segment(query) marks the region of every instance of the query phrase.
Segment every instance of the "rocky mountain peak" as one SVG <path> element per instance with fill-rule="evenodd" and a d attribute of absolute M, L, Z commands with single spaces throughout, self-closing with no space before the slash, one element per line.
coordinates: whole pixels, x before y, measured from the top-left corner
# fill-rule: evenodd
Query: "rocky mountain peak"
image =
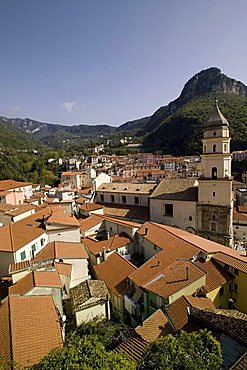
<path fill-rule="evenodd" d="M 232 93 L 243 97 L 247 97 L 247 87 L 241 82 L 231 78 L 222 73 L 220 69 L 215 67 L 212 67 L 207 69 L 203 70 L 192 77 L 185 85 L 178 99 L 182 101 L 187 101 L 197 96 L 213 92 L 217 92 Z"/>

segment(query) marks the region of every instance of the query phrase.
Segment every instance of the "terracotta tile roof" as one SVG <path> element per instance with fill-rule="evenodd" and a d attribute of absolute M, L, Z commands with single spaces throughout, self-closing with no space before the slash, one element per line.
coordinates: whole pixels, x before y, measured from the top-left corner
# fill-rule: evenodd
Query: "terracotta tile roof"
<path fill-rule="evenodd" d="M 181 251 L 186 250 L 186 257 L 188 254 L 192 256 L 198 252 L 199 248 L 194 245 L 192 245 L 181 239 L 164 228 L 163 225 L 151 222 L 146 222 L 139 230 L 137 233 L 145 238 L 155 245 L 162 249 L 169 250 L 171 252 L 175 249 L 181 247 Z M 184 255 L 180 257 L 185 257 Z"/>
<path fill-rule="evenodd" d="M 143 286 L 160 274 L 168 267 L 172 264 L 179 259 L 189 259 L 199 251 L 195 248 L 190 246 L 185 246 L 184 243 L 180 243 L 175 240 L 173 241 L 175 242 L 151 258 L 134 272 L 130 275 L 130 279 L 138 286 Z M 161 244 L 167 241 L 166 239 L 161 237 Z"/>
<path fill-rule="evenodd" d="M 235 275 L 233 275 L 224 269 L 218 264 L 215 261 L 211 260 L 205 262 L 201 260 L 195 262 L 195 264 L 203 270 L 206 274 L 206 282 L 205 287 L 207 292 L 210 292 L 217 288 L 222 286 L 233 279 Z"/>
<path fill-rule="evenodd" d="M 127 278 L 132 272 L 136 270 L 135 266 L 120 255 L 115 252 L 108 257 L 107 256 L 107 260 L 95 266 L 94 265 L 94 270 L 98 278 L 104 281 L 111 292 L 117 296 L 121 296 L 127 288 Z"/>
<path fill-rule="evenodd" d="M 91 215 L 91 216 L 85 219 L 81 220 L 79 220 L 80 225 L 80 229 L 83 231 L 86 231 L 99 224 L 99 225 L 105 220 L 98 215 Z"/>
<path fill-rule="evenodd" d="M 91 192 L 92 188 L 90 187 L 86 187 L 88 188 L 80 189 L 79 188 L 78 193 L 81 194 L 89 194 Z"/>
<path fill-rule="evenodd" d="M 72 265 L 67 263 L 56 262 L 54 263 L 57 273 L 60 275 L 71 276 Z"/>
<path fill-rule="evenodd" d="M 162 297 L 168 297 L 178 291 L 182 289 L 206 275 L 204 272 L 193 263 L 189 261 L 176 261 L 167 268 L 158 276 L 154 280 L 154 282 L 150 282 L 143 286 L 145 289 L 154 293 Z"/>
<path fill-rule="evenodd" d="M 131 219 L 138 220 L 149 220 L 149 207 L 137 206 L 128 206 L 120 205 L 109 203 L 103 203 L 97 202 L 97 204 L 99 204 L 103 206 L 104 215 L 110 216 L 111 217 L 115 217 Z"/>
<path fill-rule="evenodd" d="M 61 331 L 59 321 L 53 301 L 52 296 L 33 296 L 29 297 L 9 296 L 0 306 L 0 311 L 1 317 L 0 324 L 1 328 L 0 333 L 1 340 L 0 341 L 0 352 L 6 360 L 12 360 L 20 366 L 29 366 L 36 363 L 53 349 L 62 347 L 62 342 Z"/>
<path fill-rule="evenodd" d="M 160 308 L 157 311 L 144 321 L 142 325 L 137 327 L 135 331 L 142 339 L 149 343 L 150 343 L 155 340 L 162 336 L 164 336 L 170 334 L 174 334 L 175 332 L 174 330 L 168 321 L 165 315 Z"/>
<path fill-rule="evenodd" d="M 90 251 L 92 253 L 96 256 L 103 252 L 104 247 L 106 251 L 113 251 L 128 244 L 132 242 L 132 240 L 128 235 L 124 233 L 119 233 L 121 234 L 116 234 L 111 237 L 107 240 L 97 241 L 91 238 L 86 237 L 82 239 L 82 242 Z"/>
<path fill-rule="evenodd" d="M 73 307 L 76 312 L 84 309 L 84 307 L 88 304 L 96 305 L 103 300 L 108 300 L 108 291 L 106 285 L 104 281 L 96 280 L 87 280 L 70 289 L 70 295 Z"/>
<path fill-rule="evenodd" d="M 15 205 L 0 203 L 0 211 L 2 212 L 6 212 L 16 208 L 16 207 Z"/>
<path fill-rule="evenodd" d="M 247 213 L 247 206 L 238 206 L 238 211 L 241 213 Z"/>
<path fill-rule="evenodd" d="M 78 197 L 80 198 L 77 198 L 75 202 L 78 204 L 84 204 L 87 200 L 88 202 L 88 198 L 82 197 Z"/>
<path fill-rule="evenodd" d="M 134 194 L 150 194 L 156 186 L 156 184 L 136 184 L 130 183 L 126 184 L 118 183 L 104 183 L 97 188 L 97 192 L 109 192 L 113 193 L 118 192 L 124 192 Z"/>
<path fill-rule="evenodd" d="M 80 206 L 78 208 L 81 210 L 87 211 L 91 211 L 96 210 L 103 209 L 103 206 L 98 204 L 90 203 L 86 203 L 82 205 L 78 205 Z"/>
<path fill-rule="evenodd" d="M 247 221 L 247 214 L 245 213 L 238 212 L 237 210 L 233 210 L 233 221 L 237 221 L 240 220 L 238 221 L 242 220 Z"/>
<path fill-rule="evenodd" d="M 169 244 L 169 245 L 175 242 L 178 244 L 184 241 L 184 247 L 193 246 L 199 250 L 205 251 L 207 253 L 215 253 L 221 251 L 225 253 L 238 254 L 240 253 L 213 241 L 206 239 L 178 228 L 173 227 L 153 222 L 146 222 L 143 227 L 137 232 L 161 248 Z M 145 236 L 145 229 L 147 229 L 147 233 Z"/>
<path fill-rule="evenodd" d="M 5 212 L 5 214 L 9 215 L 10 216 L 17 216 L 23 213 L 26 213 L 27 212 L 35 209 L 35 207 L 28 204 L 22 204 L 24 205 L 19 205 L 17 206 L 13 209 Z"/>
<path fill-rule="evenodd" d="M 114 349 L 114 352 L 119 352 L 124 354 L 130 358 L 134 362 L 138 363 L 142 360 L 146 353 L 148 348 L 148 343 L 139 337 L 137 336 L 132 336 L 127 340 L 123 342 Z"/>
<path fill-rule="evenodd" d="M 176 331 L 180 331 L 188 322 L 188 313 L 187 308 L 190 306 L 187 300 L 182 296 L 166 308 L 166 315 L 167 313 L 169 319 Z"/>
<path fill-rule="evenodd" d="M 64 213 L 64 211 L 57 210 L 57 211 L 52 214 L 47 221 L 47 225 L 58 224 L 64 225 L 75 226 L 79 227 L 80 225 L 77 219 L 71 214 Z"/>
<path fill-rule="evenodd" d="M 212 309 L 216 308 L 212 302 L 209 298 L 205 298 L 189 296 L 182 296 L 166 308 L 166 314 L 176 331 L 179 331 L 187 325 L 189 319 L 188 312 L 188 307 L 207 308 Z"/>
<path fill-rule="evenodd" d="M 162 180 L 155 190 L 151 196 L 151 198 L 164 199 L 192 201 L 196 202 L 198 199 L 198 187 L 195 185 L 199 184 L 195 178 L 185 179 L 167 179 Z"/>
<path fill-rule="evenodd" d="M 18 188 L 27 186 L 32 185 L 32 183 L 16 181 L 14 180 L 0 180 L 0 191 L 4 191 Z"/>
<path fill-rule="evenodd" d="M 1 316 L 0 323 L 0 353 L 2 357 L 3 355 L 3 363 L 8 362 L 12 360 L 11 347 L 11 340 L 10 321 L 10 317 L 9 304 L 8 299 L 0 303 L 0 318 Z M 2 362 L 0 357 L 0 367 Z M 5 367 L 4 365 L 3 370 Z M 8 368 L 7 366 L 6 369 Z"/>
<path fill-rule="evenodd" d="M 32 261 L 32 262 L 36 262 L 49 260 L 60 259 L 79 259 L 84 258 L 82 259 L 88 258 L 88 255 L 82 243 L 66 242 L 61 242 L 55 241 L 48 244 L 38 253 L 36 255 Z"/>
<path fill-rule="evenodd" d="M 122 225 L 124 225 L 136 228 L 140 228 L 142 225 L 142 224 L 135 222 L 126 220 L 118 219 L 106 216 L 103 216 L 105 220 L 110 222 L 115 223 Z"/>
<path fill-rule="evenodd" d="M 22 261 L 22 262 L 11 264 L 9 266 L 9 274 L 10 274 L 20 271 L 27 270 L 30 266 L 30 261 Z"/>
<path fill-rule="evenodd" d="M 235 310 L 219 309 L 210 309 L 190 308 L 190 319 L 202 322 L 205 325 L 212 330 L 213 329 L 226 333 L 229 336 L 234 339 L 238 342 L 246 346 L 247 344 L 247 315 L 241 312 Z"/>
<path fill-rule="evenodd" d="M 243 273 L 247 273 L 247 258 L 243 253 L 239 255 L 230 255 L 225 253 L 219 252 L 212 257 L 213 260 L 218 261 L 225 264 L 233 267 L 243 272 Z M 230 251 L 233 252 L 238 252 L 236 251 Z"/>
<path fill-rule="evenodd" d="M 17 294 L 24 295 L 35 287 L 50 287 L 61 288 L 61 283 L 57 272 L 55 271 L 33 271 L 21 279 L 16 282 L 15 284 L 9 287 L 9 293 L 10 295 Z"/>
<path fill-rule="evenodd" d="M 213 303 L 210 299 L 210 298 L 199 297 L 195 297 L 190 295 L 191 296 L 184 296 L 184 297 L 191 307 L 201 308 L 214 309 L 215 309 L 215 307 Z"/>
<path fill-rule="evenodd" d="M 61 176 L 70 176 L 81 175 L 85 174 L 85 171 L 65 171 L 67 172 L 62 172 Z"/>
<path fill-rule="evenodd" d="M 45 229 L 42 228 L 42 221 L 43 217 L 49 216 L 52 210 L 48 207 L 43 209 L 38 212 L 23 219 L 14 223 L 4 226 L 0 230 L 0 251 L 15 252 L 24 246 L 45 233 Z"/>

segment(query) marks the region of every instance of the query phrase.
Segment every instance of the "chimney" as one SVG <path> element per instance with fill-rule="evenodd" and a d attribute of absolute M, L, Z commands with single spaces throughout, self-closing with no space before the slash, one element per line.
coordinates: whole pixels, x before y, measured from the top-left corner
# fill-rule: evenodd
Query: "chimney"
<path fill-rule="evenodd" d="M 147 235 L 148 231 L 148 228 L 146 226 L 144 230 L 144 235 Z"/>
<path fill-rule="evenodd" d="M 103 261 L 106 261 L 107 258 L 106 249 L 107 248 L 103 247 Z"/>
<path fill-rule="evenodd" d="M 189 268 L 187 266 L 186 269 L 186 280 L 190 279 L 189 278 L 188 273 Z"/>
<path fill-rule="evenodd" d="M 110 239 L 110 235 L 109 231 L 106 231 L 106 236 L 108 241 Z"/>

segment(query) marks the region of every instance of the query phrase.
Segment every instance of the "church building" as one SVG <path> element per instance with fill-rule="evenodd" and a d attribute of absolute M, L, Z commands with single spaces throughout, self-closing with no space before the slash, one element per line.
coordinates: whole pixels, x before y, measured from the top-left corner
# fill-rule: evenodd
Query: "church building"
<path fill-rule="evenodd" d="M 185 230 L 230 247 L 233 247 L 233 230 L 232 225 L 233 219 L 233 199 L 231 169 L 230 136 L 229 135 L 229 123 L 220 111 L 216 100 L 216 102 L 210 117 L 204 126 L 203 141 L 203 154 L 201 155 L 202 167 L 202 175 L 198 180 L 192 179 L 164 179 L 156 188 L 150 198 L 150 217 L 151 221 L 159 222 L 180 228 Z"/>
<path fill-rule="evenodd" d="M 231 165 L 230 141 L 229 132 L 229 123 L 219 110 L 217 100 L 215 106 L 208 121 L 204 124 L 203 143 L 203 154 L 201 155 L 202 167 L 202 175 L 199 180 L 198 191 L 197 216 L 197 234 L 227 246 L 233 246 L 233 231 L 232 227 L 233 207 L 233 195 L 232 188 Z"/>

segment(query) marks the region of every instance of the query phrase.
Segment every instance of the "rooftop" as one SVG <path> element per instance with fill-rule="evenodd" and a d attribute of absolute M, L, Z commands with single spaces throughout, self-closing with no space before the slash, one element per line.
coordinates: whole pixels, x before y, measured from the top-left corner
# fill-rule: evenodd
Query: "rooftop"
<path fill-rule="evenodd" d="M 60 325 L 54 304 L 51 296 L 34 296 L 22 297 L 15 295 L 7 298 L 4 302 L 0 304 L 0 352 L 6 361 L 12 360 L 21 366 L 29 366 L 36 363 L 53 349 L 62 347 L 62 339 Z"/>
<path fill-rule="evenodd" d="M 121 296 L 127 288 L 127 278 L 132 272 L 136 270 L 136 267 L 131 263 L 119 254 L 114 251 L 107 259 L 107 260 L 95 266 L 94 265 L 94 270 L 98 278 L 104 281 L 111 292 L 117 296 Z"/>
<path fill-rule="evenodd" d="M 198 181 L 193 178 L 189 179 L 163 179 L 154 191 L 150 198 L 154 198 L 172 200 L 194 201 L 195 203 L 198 199 Z"/>
<path fill-rule="evenodd" d="M 13 285 L 9 287 L 9 293 L 10 295 L 17 294 L 23 295 L 30 291 L 31 290 L 36 287 L 40 287 L 61 288 L 61 283 L 57 272 L 55 271 L 33 271 L 19 280 Z"/>
<path fill-rule="evenodd" d="M 88 304 L 93 304 L 91 305 L 97 304 L 103 300 L 108 300 L 108 291 L 106 286 L 104 282 L 99 280 L 87 280 L 70 289 L 70 295 L 73 307 L 76 312 L 84 309 L 84 307 Z"/>
<path fill-rule="evenodd" d="M 129 184 L 121 183 L 104 183 L 98 187 L 97 192 L 109 192 L 113 193 L 122 192 L 138 194 L 150 194 L 156 186 L 156 184 L 139 184 L 127 183 Z"/>
<path fill-rule="evenodd" d="M 10 190 L 18 188 L 27 186 L 31 186 L 32 184 L 32 183 L 16 181 L 14 180 L 0 180 L 0 191 L 3 191 Z"/>
<path fill-rule="evenodd" d="M 45 261 L 49 260 L 62 259 L 84 259 L 88 258 L 88 256 L 82 243 L 66 242 L 55 241 L 48 244 L 38 253 L 36 255 L 32 261 L 33 262 Z"/>
<path fill-rule="evenodd" d="M 135 332 L 144 340 L 149 343 L 150 343 L 155 340 L 162 336 L 164 336 L 170 334 L 174 334 L 175 332 L 174 330 L 168 321 L 165 315 L 162 311 L 163 310 L 159 309 L 154 313 L 142 323 L 142 325 L 135 328 Z"/>
<path fill-rule="evenodd" d="M 104 248 L 107 251 L 113 251 L 128 244 L 132 242 L 132 240 L 128 235 L 124 233 L 119 233 L 121 234 L 116 234 L 106 240 L 98 241 L 88 237 L 82 239 L 82 242 L 90 251 L 92 253 L 96 256 L 103 252 Z"/>

